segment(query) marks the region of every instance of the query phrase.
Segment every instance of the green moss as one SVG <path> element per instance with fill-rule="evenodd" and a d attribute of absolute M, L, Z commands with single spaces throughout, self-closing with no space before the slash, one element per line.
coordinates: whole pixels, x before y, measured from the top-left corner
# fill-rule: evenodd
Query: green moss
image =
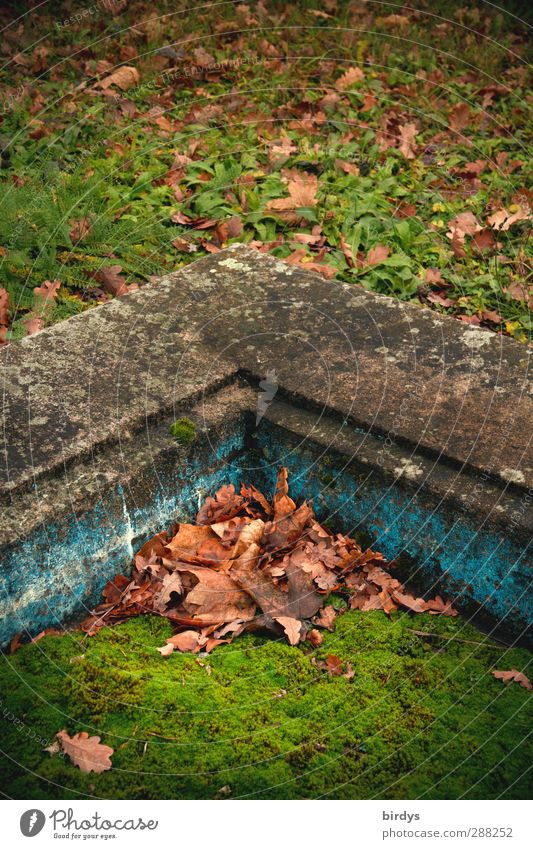
<path fill-rule="evenodd" d="M 176 441 L 183 445 L 187 445 L 193 442 L 196 437 L 196 426 L 191 420 L 185 417 L 181 417 L 172 423 L 169 429 L 171 434 Z"/>
<path fill-rule="evenodd" d="M 223 786 L 231 787 L 231 797 L 286 798 L 416 798 L 423 794 L 429 798 L 527 798 L 532 760 L 524 743 L 533 718 L 531 694 L 516 684 L 504 685 L 491 676 L 492 668 L 526 669 L 532 658 L 527 650 L 499 647 L 462 620 L 398 614 L 389 619 L 381 612 L 352 612 L 338 616 L 335 633 L 324 632 L 324 643 L 318 650 L 248 634 L 204 657 L 177 653 L 163 659 L 156 650 L 171 632 L 167 621 L 147 615 L 89 638 L 78 632 L 44 639 L 2 659 L 0 671 L 3 723 L 2 783 L 13 798 L 74 798 L 89 794 L 104 798 L 214 798 Z M 42 751 L 60 729 L 98 733 L 114 750 L 112 771 L 84 776 L 66 759 Z M 328 676 L 318 663 L 332 652 L 353 666 L 354 678 Z"/>

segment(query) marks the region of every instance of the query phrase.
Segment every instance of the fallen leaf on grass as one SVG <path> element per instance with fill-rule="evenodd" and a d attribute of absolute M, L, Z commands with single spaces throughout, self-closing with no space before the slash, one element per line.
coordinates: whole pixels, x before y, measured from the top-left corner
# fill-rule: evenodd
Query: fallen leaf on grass
<path fill-rule="evenodd" d="M 0 345 L 7 341 L 7 333 L 9 325 L 9 295 L 6 289 L 0 287 Z"/>
<path fill-rule="evenodd" d="M 345 73 L 335 82 L 335 88 L 340 91 L 344 91 L 346 90 L 356 83 L 362 81 L 364 78 L 364 73 L 359 67 L 351 67 L 345 71 Z"/>
<path fill-rule="evenodd" d="M 446 235 L 450 240 L 459 242 L 461 245 L 465 240 L 466 235 L 472 236 L 482 229 L 471 210 L 460 214 L 448 222 L 449 230 Z"/>
<path fill-rule="evenodd" d="M 284 259 L 288 264 L 295 265 L 309 271 L 313 271 L 322 275 L 329 279 L 333 277 L 337 273 L 337 269 L 334 267 L 317 261 L 318 256 L 310 257 L 305 249 L 297 249 L 287 257 Z"/>
<path fill-rule="evenodd" d="M 410 159 L 414 159 L 416 154 L 416 141 L 415 141 L 418 130 L 417 124 L 413 123 L 408 123 L 399 127 L 400 141 L 399 149 L 405 158 Z"/>
<path fill-rule="evenodd" d="M 111 86 L 117 86 L 120 90 L 125 91 L 139 84 L 140 80 L 140 75 L 137 69 L 132 66 L 122 66 L 111 74 L 105 77 L 100 82 L 96 83 L 96 87 L 106 90 Z"/>
<path fill-rule="evenodd" d="M 505 671 L 495 670 L 492 671 L 493 676 L 497 679 L 504 681 L 504 682 L 513 681 L 519 684 L 527 690 L 532 690 L 533 686 L 528 677 L 523 673 L 515 669 Z"/>
<path fill-rule="evenodd" d="M 457 302 L 453 300 L 438 292 L 436 293 L 429 293 L 427 296 L 427 300 L 431 303 L 437 304 L 444 307 L 453 307 Z"/>
<path fill-rule="evenodd" d="M 29 335 L 33 335 L 39 332 L 44 329 L 44 322 L 42 318 L 38 316 L 31 314 L 21 320 L 28 334 Z"/>
<path fill-rule="evenodd" d="M 120 265 L 104 266 L 93 275 L 95 280 L 101 284 L 105 290 L 115 297 L 121 296 L 137 288 L 137 284 L 132 284 L 128 285 L 121 274 L 122 268 Z"/>
<path fill-rule="evenodd" d="M 316 196 L 318 188 L 318 177 L 314 174 L 292 170 L 285 172 L 284 177 L 287 183 L 289 197 L 270 200 L 265 207 L 265 212 L 273 212 L 277 214 L 281 217 L 286 217 L 288 221 L 296 221 L 300 219 L 294 215 L 295 211 L 302 208 L 315 207 L 317 200 Z"/>
<path fill-rule="evenodd" d="M 91 229 L 92 223 L 91 219 L 88 216 L 79 220 L 70 222 L 71 226 L 69 233 L 70 238 L 73 244 L 76 244 L 81 241 L 87 236 Z"/>
<path fill-rule="evenodd" d="M 366 261 L 367 265 L 376 265 L 380 264 L 387 259 L 390 253 L 389 248 L 381 244 L 377 244 L 377 245 L 370 249 L 367 254 Z"/>
<path fill-rule="evenodd" d="M 458 103 L 450 110 L 449 117 L 449 125 L 452 130 L 456 132 L 460 132 L 467 127 L 471 119 L 470 110 L 468 104 L 464 103 Z"/>
<path fill-rule="evenodd" d="M 528 220 L 531 212 L 529 206 L 520 204 L 513 212 L 503 208 L 492 215 L 487 220 L 488 224 L 494 229 L 500 231 L 508 231 L 513 224 L 521 221 Z"/>
<path fill-rule="evenodd" d="M 64 729 L 56 735 L 62 749 L 74 765 L 78 766 L 82 772 L 87 773 L 91 772 L 100 773 L 111 769 L 112 765 L 110 758 L 114 752 L 113 748 L 100 743 L 100 736 L 89 737 L 88 732 L 80 732 L 71 737 Z"/>
<path fill-rule="evenodd" d="M 61 281 L 57 279 L 53 281 L 45 280 L 40 287 L 34 287 L 34 295 L 35 309 L 42 313 L 50 309 L 54 304 L 56 300 L 58 291 L 61 285 Z"/>

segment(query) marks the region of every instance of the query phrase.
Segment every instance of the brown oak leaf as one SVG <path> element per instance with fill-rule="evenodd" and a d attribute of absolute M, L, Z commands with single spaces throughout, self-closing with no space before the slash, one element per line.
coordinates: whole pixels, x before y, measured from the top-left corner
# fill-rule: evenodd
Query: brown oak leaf
<path fill-rule="evenodd" d="M 533 686 L 528 677 L 523 673 L 513 668 L 514 669 L 503 671 L 497 670 L 493 670 L 492 673 L 495 678 L 506 682 L 513 681 L 519 684 L 527 690 L 532 690 Z"/>
<path fill-rule="evenodd" d="M 120 90 L 125 91 L 139 84 L 140 80 L 140 75 L 137 69 L 133 66 L 122 66 L 111 74 L 105 77 L 95 85 L 97 87 L 106 90 L 111 86 L 117 86 Z"/>
<path fill-rule="evenodd" d="M 111 769 L 112 765 L 110 758 L 114 751 L 111 747 L 100 743 L 100 736 L 89 736 L 87 732 L 80 732 L 71 737 L 64 729 L 56 735 L 62 749 L 74 765 L 78 766 L 82 772 L 87 773 L 91 772 L 100 773 Z"/>

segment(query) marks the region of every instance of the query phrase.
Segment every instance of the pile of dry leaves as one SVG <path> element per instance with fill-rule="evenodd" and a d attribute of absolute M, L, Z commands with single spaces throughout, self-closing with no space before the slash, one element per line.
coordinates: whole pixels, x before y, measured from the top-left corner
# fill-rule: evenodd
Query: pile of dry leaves
<path fill-rule="evenodd" d="M 131 578 L 119 574 L 103 588 L 104 600 L 81 626 L 91 636 L 104 626 L 141 614 L 152 613 L 166 617 L 174 624 L 177 633 L 158 651 L 168 656 L 176 649 L 181 651 L 206 652 L 246 631 L 267 630 L 287 638 L 293 646 L 306 639 L 316 646 L 323 642 L 318 628 L 332 628 L 336 613 L 331 605 L 324 605 L 329 593 L 335 591 L 345 595 L 352 609 L 367 610 L 381 609 L 388 613 L 397 608 L 455 616 L 457 612 L 439 596 L 429 601 L 412 596 L 388 570 L 383 555 L 369 549 L 364 552 L 356 541 L 341 534 L 333 534 L 317 522 L 310 504 L 305 502 L 298 507 L 288 494 L 287 469 L 281 468 L 272 505 L 256 487 L 242 485 L 239 494 L 232 485 L 223 486 L 213 497 L 208 497 L 198 513 L 195 524 L 180 524 L 172 537 L 160 532 L 142 547 L 136 556 Z"/>

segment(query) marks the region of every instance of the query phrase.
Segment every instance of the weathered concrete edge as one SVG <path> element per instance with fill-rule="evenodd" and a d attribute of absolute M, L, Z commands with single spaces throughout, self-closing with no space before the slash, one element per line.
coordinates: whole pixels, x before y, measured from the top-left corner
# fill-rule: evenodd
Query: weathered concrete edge
<path fill-rule="evenodd" d="M 309 292 L 331 299 L 332 285 L 316 275 L 289 267 L 276 259 L 235 244 L 227 251 L 199 261 L 161 279 L 155 287 L 146 287 L 123 301 L 115 300 L 91 312 L 71 319 L 21 343 L 20 349 L 8 345 L 7 359 L 12 358 L 15 367 L 29 361 L 38 360 L 37 376 L 42 375 L 46 384 L 46 364 L 42 360 L 49 344 L 53 343 L 57 352 L 66 351 L 65 334 L 74 343 L 79 334 L 89 340 L 94 330 L 105 325 L 108 332 L 141 316 L 148 321 L 150 306 L 161 308 L 175 298 L 174 291 L 182 298 L 190 296 L 193 304 L 200 290 L 214 286 L 212 274 L 223 277 L 217 295 L 224 300 L 232 293 L 228 287 L 232 281 L 228 276 L 232 269 L 254 267 L 255 279 L 270 278 L 264 292 L 274 291 L 276 282 L 292 287 L 290 294 Z M 101 446 L 118 442 L 125 431 L 136 432 L 150 417 L 155 419 L 179 402 L 189 403 L 201 393 L 214 391 L 219 386 L 232 380 L 243 367 L 242 363 L 218 361 L 218 371 L 209 387 L 195 380 L 194 366 L 189 369 L 190 380 L 177 387 L 172 401 L 164 393 L 164 386 L 157 385 L 143 407 L 124 404 L 115 418 L 110 414 L 97 430 L 79 430 L 63 444 L 59 458 L 50 449 L 43 462 L 34 462 L 29 469 L 4 482 L 4 492 L 30 485 L 42 475 L 92 453 Z M 343 292 L 346 299 L 345 309 L 349 320 L 352 310 L 363 309 L 365 304 L 394 320 L 408 314 L 410 322 L 436 327 L 448 339 L 461 338 L 464 351 L 464 339 L 475 343 L 475 349 L 480 348 L 477 358 L 498 365 L 498 358 L 489 351 L 496 345 L 504 349 L 510 362 L 518 364 L 527 359 L 527 349 L 511 341 L 483 332 L 479 337 L 450 318 L 439 316 L 345 284 L 335 284 L 335 299 Z M 525 474 L 503 466 L 495 470 L 502 480 L 524 491 L 531 482 L 527 477 L 531 468 L 527 464 Z M 341 416 L 349 406 L 349 385 L 335 407 Z M 522 397 L 522 392 L 512 395 L 513 375 L 507 379 L 506 390 L 511 393 L 511 404 Z M 419 451 L 435 451 L 434 446 L 427 446 L 423 440 L 419 445 Z M 207 347 L 198 353 L 196 363 L 209 354 Z M 297 385 L 286 385 L 288 395 L 297 393 Z M 135 364 L 134 360 L 130 364 L 130 380 L 135 378 Z M 418 443 L 418 432 L 412 432 L 412 444 Z M 103 403 L 111 407 L 114 398 L 104 399 Z M 54 421 L 49 416 L 47 422 L 53 429 Z M 37 428 L 36 443 L 41 434 Z M 196 309 L 189 312 L 194 317 Z M 164 346 L 159 350 L 167 352 Z"/>

